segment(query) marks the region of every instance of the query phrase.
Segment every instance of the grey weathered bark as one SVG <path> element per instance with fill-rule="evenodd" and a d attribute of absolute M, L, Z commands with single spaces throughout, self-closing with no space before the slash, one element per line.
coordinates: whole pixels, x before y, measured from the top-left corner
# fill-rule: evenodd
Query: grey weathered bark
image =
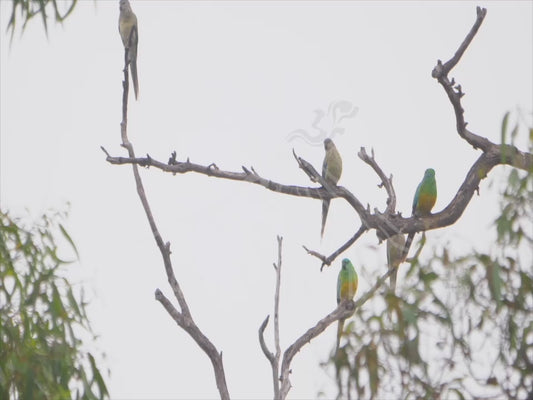
<path fill-rule="evenodd" d="M 195 323 L 190 311 L 183 293 L 175 276 L 170 255 L 171 254 L 169 242 L 164 243 L 158 229 L 149 204 L 138 169 L 138 165 L 133 162 L 132 167 L 138 195 L 141 202 L 150 226 L 154 238 L 162 256 L 166 274 L 170 285 L 177 300 L 181 311 L 180 312 L 158 288 L 155 292 L 155 297 L 179 326 L 186 331 L 207 355 L 211 361 L 214 371 L 217 386 L 221 399 L 229 400 L 230 396 L 227 387 L 222 359 L 222 355 L 206 336 L 202 332 Z M 126 48 L 125 55 L 122 107 L 122 112 L 121 133 L 122 145 L 127 151 L 130 158 L 135 158 L 134 148 L 127 135 L 127 118 L 129 87 L 128 64 L 128 51 Z M 101 149 L 107 154 L 107 150 Z"/>
<path fill-rule="evenodd" d="M 111 156 L 102 148 L 111 164 L 132 164 L 138 191 L 155 238 L 162 254 L 170 284 L 181 307 L 181 312 L 177 311 L 158 289 L 156 296 L 179 325 L 191 335 L 210 357 L 214 367 L 221 398 L 228 398 L 221 358 L 215 347 L 208 341 L 203 343 L 203 336 L 192 320 L 182 293 L 173 274 L 168 243 L 164 245 L 153 220 L 136 166 L 152 167 L 175 175 L 191 172 L 218 178 L 241 181 L 262 186 L 273 192 L 301 197 L 320 199 L 343 198 L 359 216 L 361 223 L 354 235 L 328 257 L 306 248 L 307 252 L 322 261 L 322 266 L 329 265 L 341 254 L 350 247 L 366 232 L 373 230 L 381 241 L 399 233 L 413 233 L 441 228 L 453 224 L 460 218 L 483 179 L 496 165 L 507 165 L 530 172 L 533 168 L 533 155 L 508 144 L 497 144 L 467 129 L 461 99 L 464 94 L 460 85 L 456 85 L 454 79 L 449 79 L 448 74 L 459 61 L 480 27 L 486 15 L 486 10 L 478 7 L 476 21 L 452 58 L 444 64 L 439 60 L 431 74 L 443 88 L 451 103 L 456 117 L 457 132 L 466 142 L 482 152 L 466 174 L 463 182 L 450 202 L 442 211 L 422 218 L 404 217 L 395 211 L 396 198 L 391 176 L 387 177 L 375 161 L 373 152 L 370 158 L 363 147 L 357 155 L 375 171 L 387 193 L 387 202 L 384 210 L 365 208 L 360 200 L 346 188 L 340 186 L 326 189 L 322 187 L 307 187 L 277 183 L 259 175 L 253 168 L 242 167 L 242 171 L 225 171 L 218 168 L 216 164 L 202 165 L 187 161 L 177 161 L 175 151 L 166 163 L 149 157 L 136 157 L 126 135 L 126 107 L 123 111 L 122 134 L 123 145 L 128 151 L 128 157 Z M 326 329 L 331 323 L 350 316 L 354 310 L 370 298 L 394 270 L 391 269 L 376 281 L 374 286 L 356 302 L 341 303 L 338 307 L 305 333 L 284 352 L 280 372 L 281 385 L 277 396 L 275 387 L 275 397 L 284 399 L 290 389 L 290 365 L 293 358 L 303 346 Z M 321 177 L 311 164 L 294 154 L 298 164 L 313 182 L 324 184 Z M 276 356 L 269 351 L 262 336 L 268 322 L 268 316 L 260 327 L 260 341 L 263 351 L 273 366 L 279 365 L 279 347 Z M 124 96 L 127 101 L 127 77 L 126 73 Z M 277 375 L 273 367 L 274 381 Z M 276 338 L 277 347 L 280 341 Z"/>

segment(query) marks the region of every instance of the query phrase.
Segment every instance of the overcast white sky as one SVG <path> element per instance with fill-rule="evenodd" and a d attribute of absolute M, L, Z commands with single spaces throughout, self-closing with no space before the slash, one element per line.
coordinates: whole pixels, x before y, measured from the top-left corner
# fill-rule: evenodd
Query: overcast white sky
<path fill-rule="evenodd" d="M 297 138 L 289 142 L 288 135 L 299 128 L 313 136 L 319 133 L 312 125 L 319 109 L 326 114 L 317 126 L 331 134 L 333 126 L 345 130 L 332 136 L 345 162 L 340 184 L 352 190 L 364 204 L 384 209 L 386 196 L 376 175 L 355 155 L 361 146 L 374 148 L 377 160 L 386 173 L 393 173 L 399 210 L 408 216 L 414 191 L 426 168 L 436 169 L 438 188 L 437 212 L 449 203 L 478 153 L 457 136 L 452 106 L 430 72 L 438 59 L 449 60 L 474 22 L 476 4 L 488 7 L 488 16 L 458 67 L 451 74 L 463 87 L 466 120 L 473 131 L 498 142 L 503 114 L 519 107 L 526 113 L 532 110 L 533 31 L 531 2 L 221 2 L 131 1 L 139 21 L 139 101 L 130 100 L 129 135 L 139 156 L 147 153 L 164 162 L 175 149 L 179 159 L 208 164 L 214 161 L 220 168 L 238 171 L 242 165 L 254 167 L 260 175 L 285 184 L 310 185 L 292 157 L 292 149 L 321 169 L 323 146 Z M 27 208 L 34 217 L 50 208 L 61 209 L 70 201 L 72 211 L 67 225 L 81 253 L 81 262 L 68 275 L 85 286 L 91 299 L 90 316 L 111 373 L 109 386 L 113 399 L 218 398 L 210 361 L 153 298 L 156 287 L 171 297 L 162 262 L 135 191 L 131 166 L 109 166 L 99 146 L 103 146 L 114 155 L 126 155 L 120 144 L 123 50 L 117 29 L 118 1 L 81 1 L 63 25 L 50 24 L 48 39 L 39 20 L 32 21 L 21 38 L 17 33 L 11 46 L 5 31 L 12 1 L 1 1 L 1 125 L 0 201 L 2 209 L 21 215 Z M 279 195 L 256 186 L 191 174 L 174 176 L 153 169 L 141 171 L 151 206 L 164 239 L 172 244 L 174 268 L 198 325 L 223 353 L 230 396 L 237 398 L 270 398 L 272 394 L 271 372 L 258 344 L 257 329 L 267 314 L 272 313 L 277 234 L 285 237 L 280 324 L 283 349 L 335 307 L 336 278 L 340 261 L 320 274 L 320 262 L 304 253 L 301 245 L 329 254 L 351 236 L 360 224 L 353 210 L 342 200 L 333 200 L 324 239 L 320 240 L 320 201 Z M 428 233 L 429 244 L 446 243 L 456 251 L 490 246 L 487 232 L 497 209 L 497 197 L 488 187 L 507 171 L 499 166 L 481 186 L 481 197 L 474 197 L 460 221 L 452 227 Z M 321 389 L 331 396 L 335 395 L 334 378 L 319 367 L 334 346 L 335 328 L 330 328 L 294 358 L 291 398 L 313 398 Z M 369 278 L 385 271 L 385 251 L 371 232 L 345 253 L 360 272 L 359 295 L 374 282 Z M 358 108 L 356 115 L 340 121 L 327 113 L 329 105 L 340 100 Z"/>

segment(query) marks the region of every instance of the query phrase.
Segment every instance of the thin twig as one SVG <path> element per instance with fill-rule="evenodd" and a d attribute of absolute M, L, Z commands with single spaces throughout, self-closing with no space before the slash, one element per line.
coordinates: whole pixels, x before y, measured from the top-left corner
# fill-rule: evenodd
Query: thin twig
<path fill-rule="evenodd" d="M 368 156 L 365 147 L 361 147 L 361 148 L 358 154 L 359 158 L 372 167 L 377 174 L 380 178 L 382 183 L 378 186 L 385 187 L 388 196 L 386 209 L 384 214 L 390 214 L 394 212 L 396 207 L 396 196 L 394 188 L 392 182 L 392 175 L 389 179 L 379 166 L 375 160 L 373 149 L 372 152 L 372 157 Z"/>
<path fill-rule="evenodd" d="M 307 161 L 297 155 L 294 149 L 293 150 L 293 155 L 297 162 L 299 166 L 308 176 L 312 182 L 319 182 L 323 179 L 321 175 L 317 172 L 313 165 Z"/>
<path fill-rule="evenodd" d="M 281 352 L 279 334 L 279 307 L 280 289 L 281 277 L 282 255 L 282 242 L 283 238 L 281 236 L 277 236 L 278 248 L 278 262 L 273 264 L 276 272 L 276 280 L 274 306 L 274 337 L 276 352 L 275 354 L 269 351 L 264 339 L 264 333 L 270 317 L 268 315 L 259 328 L 259 339 L 261 348 L 266 357 L 271 364 L 273 384 L 274 394 L 274 399 L 279 399 L 279 394 L 280 390 L 279 385 L 279 363 Z"/>
<path fill-rule="evenodd" d="M 274 399 L 279 399 L 279 369 L 281 353 L 280 341 L 279 318 L 279 309 L 280 293 L 281 279 L 282 257 L 282 243 L 283 239 L 281 236 L 277 236 L 278 248 L 278 262 L 276 268 L 276 286 L 275 295 L 274 318 L 274 333 L 276 353 L 275 354 L 275 370 L 273 370 Z"/>
<path fill-rule="evenodd" d="M 260 346 L 264 354 L 270 363 L 273 370 L 275 362 L 274 355 L 268 348 L 264 339 L 264 332 L 268 324 L 269 320 L 269 315 L 267 315 L 267 316 L 260 326 L 258 333 L 259 338 Z M 274 379 L 277 379 L 277 375 L 274 375 Z"/>
<path fill-rule="evenodd" d="M 462 43 L 457 50 L 452 58 L 443 65 L 443 69 L 446 74 L 457 65 L 464 53 L 472 41 L 483 21 L 486 15 L 487 10 L 478 6 L 476 9 L 477 17 L 475 22 L 469 33 L 467 35 Z"/>
<path fill-rule="evenodd" d="M 308 249 L 305 245 L 303 247 L 309 255 L 316 257 L 322 261 L 322 264 L 320 268 L 321 273 L 325 266 L 330 266 L 333 261 L 354 243 L 358 240 L 358 238 L 368 229 L 363 225 L 361 225 L 357 232 L 344 244 L 342 246 L 329 256 L 327 257 L 315 251 Z"/>

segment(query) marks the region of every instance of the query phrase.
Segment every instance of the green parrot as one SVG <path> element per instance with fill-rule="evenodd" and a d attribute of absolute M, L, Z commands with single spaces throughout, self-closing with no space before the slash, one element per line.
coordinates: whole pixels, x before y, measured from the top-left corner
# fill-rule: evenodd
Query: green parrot
<path fill-rule="evenodd" d="M 431 215 L 431 210 L 435 204 L 437 196 L 437 190 L 434 169 L 430 168 L 425 171 L 423 179 L 418 186 L 413 200 L 412 211 L 412 215 L 416 217 L 422 217 Z M 410 233 L 407 238 L 403 254 L 404 259 L 407 255 L 415 233 Z"/>
<path fill-rule="evenodd" d="M 404 261 L 403 252 L 405 245 L 405 236 L 402 234 L 397 234 L 387 239 L 387 257 L 388 269 L 395 269 L 390 276 L 390 286 L 393 293 L 395 292 L 397 274 L 398 270 L 398 266 Z"/>
<path fill-rule="evenodd" d="M 349 259 L 345 258 L 342 262 L 342 266 L 338 276 L 337 285 L 337 304 L 339 304 L 343 301 L 348 300 L 352 300 L 356 293 L 358 285 L 358 276 L 353 265 Z M 338 323 L 337 338 L 336 351 L 338 351 L 340 343 L 340 339 L 343 331 L 344 319 L 340 319 Z"/>
<path fill-rule="evenodd" d="M 119 32 L 125 49 L 129 49 L 128 56 L 135 95 L 136 100 L 138 97 L 138 92 L 137 61 L 138 33 L 137 17 L 133 12 L 130 5 L 129 0 L 120 0 L 119 7 L 120 11 L 119 20 Z"/>
<path fill-rule="evenodd" d="M 336 185 L 340 178 L 342 171 L 342 159 L 335 145 L 331 139 L 328 138 L 324 140 L 325 155 L 322 170 L 322 176 L 327 183 L 332 185 Z M 322 200 L 322 215 L 321 238 L 323 235 L 326 221 L 330 203 L 330 199 Z"/>
<path fill-rule="evenodd" d="M 425 171 L 423 179 L 418 186 L 413 200 L 412 211 L 412 215 L 417 216 L 417 217 L 430 215 L 431 210 L 435 204 L 437 196 L 437 190 L 434 169 L 430 168 Z"/>

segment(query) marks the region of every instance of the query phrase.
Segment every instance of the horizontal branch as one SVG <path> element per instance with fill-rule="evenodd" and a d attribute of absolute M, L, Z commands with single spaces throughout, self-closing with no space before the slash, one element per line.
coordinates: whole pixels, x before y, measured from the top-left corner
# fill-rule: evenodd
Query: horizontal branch
<path fill-rule="evenodd" d="M 149 156 L 137 158 L 127 157 L 112 157 L 103 148 L 107 155 L 107 161 L 113 164 L 135 164 L 147 167 L 154 167 L 163 171 L 175 174 L 181 174 L 193 172 L 217 178 L 235 180 L 260 185 L 271 191 L 295 196 L 319 199 L 336 198 L 343 198 L 350 204 L 360 217 L 364 230 L 374 229 L 379 239 L 384 240 L 398 233 L 414 233 L 426 230 L 431 230 L 449 226 L 458 220 L 462 215 L 474 193 L 478 190 L 480 181 L 485 178 L 491 169 L 498 164 L 505 164 L 527 170 L 533 167 L 533 156 L 529 153 L 521 152 L 513 146 L 505 145 L 505 152 L 506 158 L 502 159 L 502 146 L 496 145 L 491 145 L 489 151 L 482 154 L 468 172 L 463 183 L 455 196 L 451 201 L 442 211 L 423 218 L 411 217 L 405 218 L 399 213 L 392 214 L 382 213 L 376 210 L 372 212 L 368 209 L 347 189 L 341 186 L 334 187 L 329 190 L 322 187 L 315 188 L 292 185 L 285 185 L 262 177 L 256 172 L 243 167 L 243 172 L 222 171 L 214 163 L 206 166 L 192 163 L 188 160 L 184 162 L 176 161 L 171 165 L 155 160 Z"/>

